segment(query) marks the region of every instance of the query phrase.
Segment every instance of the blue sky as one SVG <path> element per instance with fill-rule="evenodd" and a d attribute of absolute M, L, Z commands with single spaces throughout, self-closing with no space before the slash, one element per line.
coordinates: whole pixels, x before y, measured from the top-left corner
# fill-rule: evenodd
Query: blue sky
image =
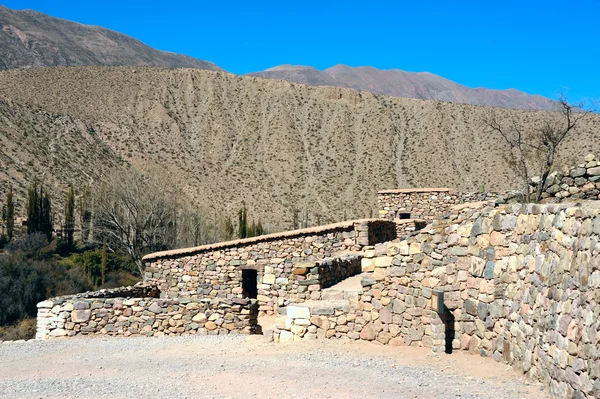
<path fill-rule="evenodd" d="M 600 0 L 543 1 L 425 0 L 408 2 L 400 1 L 309 0 L 301 2 L 271 1 L 254 2 L 232 1 L 132 1 L 0 0 L 3 5 L 16 9 L 34 9 L 54 16 L 88 24 L 103 26 L 132 36 L 158 49 L 181 53 L 213 62 L 230 72 L 241 74 L 265 69 L 280 64 L 310 65 L 322 70 L 336 64 L 432 72 L 470 87 L 485 87 L 495 89 L 515 88 L 530 93 L 553 97 L 565 87 L 570 100 L 577 101 L 583 98 L 600 99 Z"/>

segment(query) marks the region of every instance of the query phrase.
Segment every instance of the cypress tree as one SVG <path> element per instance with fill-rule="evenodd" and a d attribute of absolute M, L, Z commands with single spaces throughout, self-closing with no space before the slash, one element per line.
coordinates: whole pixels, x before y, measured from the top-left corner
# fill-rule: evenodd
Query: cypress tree
<path fill-rule="evenodd" d="M 9 240 L 12 239 L 14 231 L 14 206 L 13 189 L 11 184 L 7 197 L 6 212 L 6 217 L 7 235 Z"/>
<path fill-rule="evenodd" d="M 240 239 L 247 238 L 248 236 L 247 212 L 247 211 L 245 203 L 243 203 L 243 208 L 241 208 L 238 212 L 238 235 Z"/>
<path fill-rule="evenodd" d="M 72 185 L 67 192 L 64 215 L 64 229 L 65 237 L 64 237 L 68 247 L 72 249 L 74 240 L 73 239 L 75 223 L 75 217 L 74 213 L 75 203 L 75 197 Z"/>
<path fill-rule="evenodd" d="M 107 262 L 107 252 L 106 241 L 104 241 L 101 256 L 101 286 L 104 286 L 105 282 L 105 278 Z"/>
<path fill-rule="evenodd" d="M 87 242 L 89 238 L 91 220 L 92 218 L 92 214 L 90 204 L 89 189 L 88 185 L 83 188 L 83 191 L 78 203 L 79 207 L 80 222 L 81 230 L 81 239 L 83 242 Z"/>
<path fill-rule="evenodd" d="M 225 225 L 224 230 L 225 228 L 225 239 L 228 240 L 232 239 L 234 234 L 234 228 L 233 224 L 231 220 L 231 217 L 227 217 L 227 218 L 225 221 Z"/>
<path fill-rule="evenodd" d="M 38 183 L 36 180 L 28 190 L 28 205 L 27 203 L 28 226 L 27 230 L 28 234 L 39 232 L 45 234 L 50 241 L 52 233 L 51 201 L 48 193 L 44 190 L 43 186 L 39 186 L 39 192 L 38 189 Z"/>

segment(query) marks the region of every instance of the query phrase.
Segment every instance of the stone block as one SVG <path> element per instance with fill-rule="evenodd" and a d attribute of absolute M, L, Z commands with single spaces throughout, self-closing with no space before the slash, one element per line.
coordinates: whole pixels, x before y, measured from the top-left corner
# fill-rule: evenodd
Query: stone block
<path fill-rule="evenodd" d="M 87 309 L 85 310 L 73 310 L 71 313 L 71 320 L 75 323 L 79 323 L 86 322 L 90 319 L 91 315 L 91 310 Z"/>
<path fill-rule="evenodd" d="M 374 323 L 368 323 L 368 324 L 364 326 L 360 333 L 360 339 L 370 341 L 375 340 L 377 332 L 373 324 Z"/>
<path fill-rule="evenodd" d="M 375 269 L 375 263 L 373 260 L 373 259 L 366 258 L 362 258 L 361 261 L 361 266 L 362 272 L 373 272 Z"/>
<path fill-rule="evenodd" d="M 292 342 L 294 337 L 294 335 L 289 331 L 284 331 L 286 330 L 282 331 L 281 331 L 279 335 L 279 342 Z"/>
<path fill-rule="evenodd" d="M 275 283 L 276 277 L 274 274 L 264 274 L 262 278 L 262 283 L 271 285 Z"/>
<path fill-rule="evenodd" d="M 482 277 L 483 275 L 485 264 L 485 260 L 481 258 L 475 256 L 471 256 L 471 259 L 469 271 L 473 277 Z"/>
<path fill-rule="evenodd" d="M 293 319 L 309 319 L 310 317 L 310 310 L 307 306 L 288 305 L 287 310 L 287 317 Z"/>
<path fill-rule="evenodd" d="M 380 257 L 374 258 L 374 264 L 376 268 L 385 268 L 391 266 L 392 262 L 394 258 L 390 256 L 382 256 Z"/>

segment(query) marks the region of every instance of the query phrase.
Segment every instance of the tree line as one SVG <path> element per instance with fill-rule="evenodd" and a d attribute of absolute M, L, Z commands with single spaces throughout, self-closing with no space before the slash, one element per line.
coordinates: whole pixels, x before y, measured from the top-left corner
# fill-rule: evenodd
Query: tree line
<path fill-rule="evenodd" d="M 248 210 L 245 204 L 238 210 L 237 227 L 232 221 L 231 216 L 221 221 L 208 217 L 206 212 L 193 204 L 162 170 L 151 168 L 143 171 L 132 168 L 125 168 L 114 171 L 94 186 L 83 186 L 77 194 L 72 185 L 65 192 L 63 212 L 55 214 L 52 209 L 52 202 L 47 187 L 40 181 L 34 181 L 27 190 L 26 210 L 27 214 L 26 234 L 42 234 L 49 242 L 55 235 L 60 241 L 61 247 L 66 251 L 72 251 L 77 245 L 101 248 L 111 253 L 125 254 L 137 267 L 138 275 L 143 276 L 142 257 L 148 253 L 180 247 L 196 246 L 236 238 L 245 238 L 266 234 L 261 219 L 248 222 Z M 13 239 L 15 235 L 15 206 L 13 190 L 10 186 L 2 213 L 5 228 L 4 243 Z M 79 241 L 74 239 L 79 231 Z"/>

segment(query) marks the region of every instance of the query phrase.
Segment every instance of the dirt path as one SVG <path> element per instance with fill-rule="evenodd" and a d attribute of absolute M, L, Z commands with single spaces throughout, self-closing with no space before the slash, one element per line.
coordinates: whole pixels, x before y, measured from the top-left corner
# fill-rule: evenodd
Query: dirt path
<path fill-rule="evenodd" d="M 367 343 L 322 342 L 279 344 L 267 343 L 260 337 L 194 337 L 73 339 L 0 345 L 0 398 L 143 398 L 147 397 L 192 398 L 420 398 L 508 398 L 548 399 L 541 387 L 518 377 L 508 366 L 491 360 L 461 353 L 437 356 L 424 348 L 390 348 Z"/>

